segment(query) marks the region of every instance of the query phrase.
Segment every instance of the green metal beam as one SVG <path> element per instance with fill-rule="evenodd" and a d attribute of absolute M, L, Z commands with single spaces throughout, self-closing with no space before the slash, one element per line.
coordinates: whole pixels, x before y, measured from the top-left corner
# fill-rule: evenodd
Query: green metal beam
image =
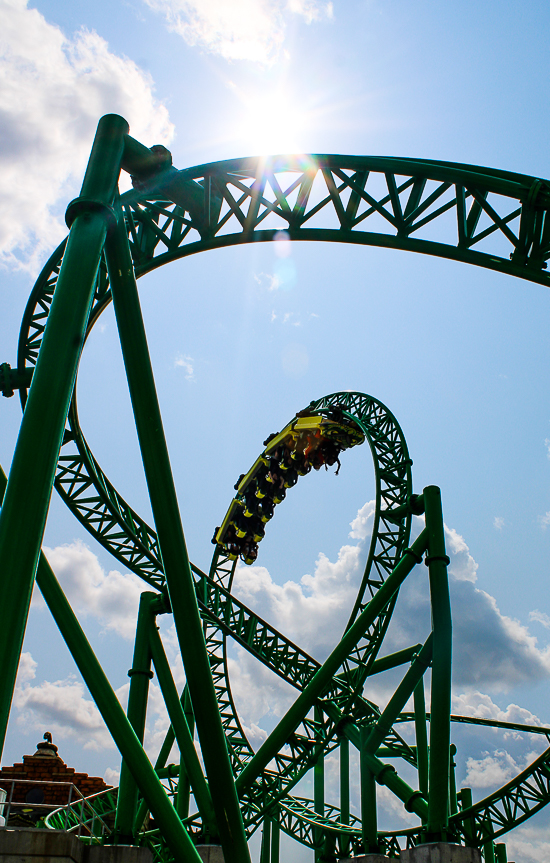
<path fill-rule="evenodd" d="M 146 592 L 141 594 L 138 614 L 132 667 L 128 673 L 130 680 L 127 714 L 128 719 L 139 741 L 143 745 L 149 687 L 149 683 L 152 676 L 151 667 L 151 652 L 149 646 L 149 626 L 151 617 L 150 602 L 156 600 L 157 594 Z M 121 844 L 133 844 L 134 836 L 133 830 L 137 812 L 138 794 L 138 787 L 127 765 L 122 759 L 115 823 L 115 831 L 117 842 Z"/>
<path fill-rule="evenodd" d="M 411 661 L 422 648 L 422 644 L 417 644 L 377 659 L 373 662 L 369 670 L 368 676 L 371 677 L 375 675 L 407 663 Z"/>
<path fill-rule="evenodd" d="M 428 791 L 428 766 L 429 762 L 426 721 L 424 682 L 422 678 L 418 683 L 414 690 L 414 715 L 418 776 L 418 783 L 419 789 L 427 799 Z"/>
<path fill-rule="evenodd" d="M 325 812 L 325 772 L 324 751 L 321 749 L 313 769 L 314 799 L 314 808 L 317 815 L 324 820 Z M 316 846 L 314 855 L 315 861 L 320 861 L 322 852 L 323 834 L 317 827 L 315 831 L 315 842 Z M 316 705 L 314 711 L 315 720 L 321 729 L 323 719 L 322 710 Z"/>
<path fill-rule="evenodd" d="M 111 208 L 118 178 L 128 124 L 118 115 L 108 115 L 100 120 L 83 183 L 80 198 L 70 204 L 67 212 L 73 221 L 70 234 L 19 433 L 0 519 L 0 588 L 3 598 L 0 620 L 3 637 L 0 643 L 0 755 L 2 751 L 31 596 L 63 433 L 80 357 L 102 249 L 112 212 Z"/>
<path fill-rule="evenodd" d="M 171 850 L 177 863 L 199 863 L 200 858 L 189 836 L 180 821 L 106 677 L 43 553 L 37 571 L 37 583 L 52 615 L 106 724 L 108 729 L 141 791 Z"/>
<path fill-rule="evenodd" d="M 177 863 L 197 863 L 200 859 L 187 833 L 183 828 L 162 786 L 95 655 L 45 556 L 41 552 L 37 575 L 37 582 L 50 611 L 117 746 L 126 762 L 148 805 L 162 829 Z M 0 465 L 0 504 L 3 498 L 7 483 L 6 475 Z M 166 758 L 173 741 L 169 731 L 159 758 Z"/>
<path fill-rule="evenodd" d="M 443 518 L 440 489 L 435 486 L 428 486 L 423 492 L 428 540 L 427 561 L 429 573 L 433 634 L 429 776 L 429 816 L 426 830 L 429 837 L 439 837 L 444 840 L 449 812 L 448 798 L 449 794 L 450 728 L 452 644 L 452 622 L 447 570 L 449 559 L 446 554 Z"/>
<path fill-rule="evenodd" d="M 368 742 L 369 736 L 369 728 L 360 728 L 360 774 L 362 837 L 365 854 L 379 853 L 378 840 L 376 785 L 375 776 L 370 767 L 367 756 L 369 752 Z"/>
<path fill-rule="evenodd" d="M 212 837 L 216 837 L 216 826 L 211 795 L 209 788 L 204 777 L 194 744 L 176 688 L 160 636 L 153 618 L 149 617 L 148 635 L 150 648 L 157 677 L 175 736 L 195 798 L 198 809 L 203 819 L 205 828 Z"/>
<path fill-rule="evenodd" d="M 416 657 L 384 709 L 380 717 L 369 730 L 368 739 L 361 743 L 361 747 L 366 749 L 371 753 L 376 753 L 379 747 L 391 730 L 396 718 L 415 690 L 418 683 L 422 681 L 425 672 L 431 663 L 433 654 L 433 634 L 430 635 Z"/>

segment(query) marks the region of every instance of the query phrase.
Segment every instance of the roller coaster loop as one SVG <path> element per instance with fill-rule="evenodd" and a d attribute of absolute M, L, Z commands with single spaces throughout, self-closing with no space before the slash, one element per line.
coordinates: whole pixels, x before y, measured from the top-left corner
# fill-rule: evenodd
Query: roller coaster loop
<path fill-rule="evenodd" d="M 451 622 L 440 492 L 435 486 L 413 495 L 410 458 L 403 434 L 393 414 L 373 396 L 343 391 L 310 402 L 268 439 L 251 468 L 238 479 L 230 506 L 213 536 L 214 554 L 208 573 L 189 562 L 174 489 L 135 281 L 159 266 L 197 252 L 245 243 L 270 241 L 282 232 L 291 240 L 342 242 L 414 251 L 470 263 L 550 286 L 550 181 L 469 165 L 414 159 L 321 155 L 236 159 L 177 171 L 165 147 L 146 148 L 130 137 L 123 119 L 111 114 L 100 121 L 80 196 L 67 207 L 68 237 L 51 256 L 33 288 L 22 322 L 16 368 L 0 365 L 0 390 L 8 397 L 18 388 L 24 413 L 9 482 L 0 471 L 0 554 L 5 602 L 0 616 L 6 637 L 0 649 L 0 737 L 3 743 L 34 576 L 123 758 L 120 788 L 88 800 L 84 810 L 50 814 L 47 826 L 60 827 L 62 817 L 91 842 L 106 840 L 149 845 L 160 860 L 198 861 L 197 843 L 221 843 L 227 863 L 244 863 L 249 857 L 247 839 L 262 827 L 262 863 L 277 863 L 281 830 L 328 861 L 370 851 L 398 858 L 400 849 L 429 841 L 446 840 L 481 848 L 487 860 L 493 860 L 493 843 L 550 801 L 550 748 L 512 782 L 475 804 L 468 789 L 454 790 L 450 722 L 481 722 L 475 718 L 450 716 Z M 321 665 L 235 597 L 232 584 L 239 561 L 252 565 L 276 508 L 302 476 L 324 465 L 340 465 L 340 455 L 367 440 L 374 461 L 376 502 L 370 546 L 360 587 L 342 639 Z M 128 710 L 125 716 L 40 547 L 53 485 L 75 516 L 99 543 L 146 584 L 139 610 Z M 91 452 L 79 423 L 75 382 L 85 338 L 113 300 L 156 529 L 147 524 L 116 491 Z M 258 750 L 253 751 L 234 704 L 229 677 L 228 638 L 237 643 L 296 690 L 296 700 Z M 383 642 L 403 580 L 425 559 L 434 621 L 425 643 L 383 656 Z M 151 663 L 155 669 L 171 723 L 154 767 L 142 748 Z M 419 821 L 407 831 L 379 831 L 377 824 L 376 785 L 385 785 Z M 187 680 L 183 694 L 177 691 L 154 620 L 161 614 L 173 614 Z M 383 711 L 367 697 L 370 677 L 405 664 L 403 679 Z M 361 816 L 350 811 L 349 742 L 359 751 L 361 770 Z M 324 762 L 330 752 L 340 754 L 339 805 L 325 801 Z M 313 800 L 293 795 L 294 788 L 310 770 L 315 778 Z M 417 788 L 408 785 L 388 758 L 417 770 Z M 132 175 L 133 189 L 119 197 L 116 187 L 121 167 Z M 412 516 L 423 518 L 425 526 L 409 548 Z M 431 667 L 431 710 L 426 713 L 423 679 Z M 175 739 L 181 763 L 166 764 Z M 514 726 L 514 730 L 550 734 L 550 729 Z M 196 729 L 205 771 L 192 742 Z M 402 712 L 413 695 L 414 713 Z M 510 727 L 486 719 L 490 727 Z"/>

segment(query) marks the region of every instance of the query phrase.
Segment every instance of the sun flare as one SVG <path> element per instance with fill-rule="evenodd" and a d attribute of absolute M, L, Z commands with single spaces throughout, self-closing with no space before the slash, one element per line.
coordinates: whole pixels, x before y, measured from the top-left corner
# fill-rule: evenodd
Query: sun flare
<path fill-rule="evenodd" d="M 279 91 L 259 92 L 244 100 L 242 117 L 239 126 L 239 136 L 251 154 L 260 155 L 301 152 L 303 147 L 303 138 L 307 123 L 307 116 L 304 110 L 299 110 L 287 94 Z"/>

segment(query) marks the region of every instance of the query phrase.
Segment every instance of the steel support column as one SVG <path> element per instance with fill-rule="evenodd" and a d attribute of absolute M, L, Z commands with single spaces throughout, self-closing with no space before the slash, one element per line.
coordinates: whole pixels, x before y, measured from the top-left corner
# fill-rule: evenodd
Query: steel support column
<path fill-rule="evenodd" d="M 321 751 L 315 764 L 313 769 L 314 799 L 314 810 L 323 819 L 325 814 L 325 777 L 324 752 Z M 319 861 L 321 857 L 323 840 L 323 836 L 320 828 L 314 828 L 314 838 L 315 844 L 314 857 L 315 861 Z M 323 718 L 322 710 L 315 705 L 314 712 L 314 717 L 319 728 L 322 728 Z"/>
<path fill-rule="evenodd" d="M 434 641 L 433 648 L 430 725 L 429 792 L 429 804 L 427 834 L 428 839 L 445 839 L 448 816 L 450 744 L 451 685 L 452 640 L 452 623 L 447 571 L 449 560 L 446 553 L 440 488 L 430 485 L 423 490 L 428 544 L 426 560 L 428 564 Z"/>
<path fill-rule="evenodd" d="M 150 624 L 148 633 L 150 648 L 157 677 L 184 765 L 186 774 L 189 778 L 199 812 L 203 820 L 205 828 L 212 836 L 216 836 L 216 827 L 211 795 L 202 770 L 195 748 L 192 736 L 188 726 L 159 633 L 156 627 L 154 619 L 150 618 Z"/>
<path fill-rule="evenodd" d="M 129 130 L 127 122 L 117 115 L 106 115 L 99 122 L 79 199 L 70 205 L 67 211 L 73 222 L 21 424 L 0 519 L 0 588 L 3 598 L 0 616 L 0 669 L 0 756 L 2 751 L 36 569 L 38 563 L 56 466 L 92 301 L 95 283 L 120 169 L 125 136 Z"/>
<path fill-rule="evenodd" d="M 128 719 L 139 741 L 143 744 L 145 728 L 149 682 L 152 676 L 151 669 L 151 654 L 149 644 L 149 629 L 151 617 L 150 600 L 157 600 L 157 594 L 150 592 L 141 593 L 138 615 L 132 667 L 129 671 L 130 683 L 127 712 Z M 122 761 L 115 822 L 115 830 L 116 840 L 122 844 L 133 844 L 134 835 L 133 831 L 137 812 L 138 794 L 138 787 L 124 759 Z"/>
<path fill-rule="evenodd" d="M 377 838 L 377 814 L 376 781 L 373 773 L 365 756 L 369 753 L 368 745 L 369 729 L 361 727 L 360 774 L 361 808 L 362 834 L 363 845 L 365 854 L 378 853 L 379 849 Z"/>
<path fill-rule="evenodd" d="M 341 736 L 339 741 L 340 779 L 340 813 L 341 823 L 345 825 L 349 825 L 350 819 L 350 789 L 349 766 L 349 742 L 346 736 Z M 349 851 L 349 843 L 347 835 L 343 833 L 341 841 L 342 850 L 345 857 Z"/>
<path fill-rule="evenodd" d="M 427 798 L 428 792 L 428 750 L 424 685 L 424 681 L 422 678 L 414 689 L 414 712 L 417 761 L 418 779 L 418 787 L 422 794 Z"/>

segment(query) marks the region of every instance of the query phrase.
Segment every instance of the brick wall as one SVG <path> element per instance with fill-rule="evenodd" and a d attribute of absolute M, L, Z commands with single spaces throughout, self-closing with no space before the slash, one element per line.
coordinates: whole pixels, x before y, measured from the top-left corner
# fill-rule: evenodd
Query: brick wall
<path fill-rule="evenodd" d="M 60 757 L 24 756 L 22 762 L 9 767 L 5 767 L 0 770 L 0 787 L 6 790 L 9 800 L 12 780 L 29 780 L 33 782 L 46 782 L 55 783 L 66 782 L 73 783 L 85 797 L 95 794 L 110 787 L 99 777 L 91 777 L 85 773 L 79 773 L 65 764 Z M 69 785 L 52 785 L 36 785 L 44 791 L 45 798 L 43 803 L 62 805 L 68 803 L 69 791 Z M 27 782 L 23 783 L 15 782 L 13 802 L 25 802 L 26 795 L 33 786 Z M 72 795 L 73 801 L 76 796 L 73 788 Z"/>

